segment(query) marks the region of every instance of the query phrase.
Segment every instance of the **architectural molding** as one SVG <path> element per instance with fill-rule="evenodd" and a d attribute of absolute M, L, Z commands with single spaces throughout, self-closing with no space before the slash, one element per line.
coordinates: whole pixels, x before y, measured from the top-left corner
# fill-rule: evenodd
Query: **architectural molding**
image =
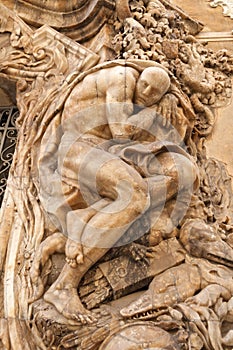
<path fill-rule="evenodd" d="M 199 41 L 204 42 L 220 42 L 233 41 L 233 32 L 200 32 L 196 37 Z"/>
<path fill-rule="evenodd" d="M 78 41 L 84 41 L 92 37 L 97 33 L 112 14 L 115 8 L 115 1 L 111 0 L 63 1 L 53 1 L 51 0 L 42 2 L 37 0 L 8 0 L 5 5 L 10 9 L 14 8 L 14 12 L 27 23 L 36 27 L 47 24 L 73 38 Z"/>

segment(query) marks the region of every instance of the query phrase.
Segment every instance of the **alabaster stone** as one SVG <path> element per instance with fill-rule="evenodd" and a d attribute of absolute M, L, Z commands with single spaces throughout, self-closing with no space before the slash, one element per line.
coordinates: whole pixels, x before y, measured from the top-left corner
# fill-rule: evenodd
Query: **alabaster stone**
<path fill-rule="evenodd" d="M 205 43 L 203 37 L 210 41 L 217 36 L 205 31 L 201 16 L 194 20 L 188 10 L 194 6 L 189 0 L 183 10 L 179 1 L 157 0 L 127 0 L 51 1 L 0 1 L 0 83 L 6 81 L 5 89 L 8 93 L 9 103 L 13 103 L 16 94 L 19 115 L 16 121 L 18 137 L 0 215 L 0 262 L 1 266 L 0 311 L 0 349 L 14 350 L 55 349 L 99 350 L 180 349 L 231 350 L 233 345 L 233 253 L 232 164 L 226 147 L 217 152 L 218 139 L 225 136 L 218 123 L 223 115 L 224 124 L 230 127 L 229 114 L 232 92 L 233 55 L 226 49 L 217 50 Z M 229 32 L 224 38 L 231 39 Z"/>

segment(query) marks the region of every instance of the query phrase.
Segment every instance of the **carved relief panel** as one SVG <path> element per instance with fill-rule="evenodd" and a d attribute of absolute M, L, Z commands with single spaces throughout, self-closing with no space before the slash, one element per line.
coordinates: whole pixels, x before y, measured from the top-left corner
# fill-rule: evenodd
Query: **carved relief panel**
<path fill-rule="evenodd" d="M 92 1 L 74 4 L 69 8 L 61 2 L 47 2 L 44 8 L 39 1 L 18 2 L 14 12 L 0 4 L 0 30 L 4 43 L 0 55 L 0 75 L 17 81 L 17 101 L 20 113 L 17 122 L 18 138 L 1 214 L 0 233 L 1 291 L 1 345 L 3 349 L 77 349 L 81 350 L 152 349 L 231 349 L 233 345 L 233 251 L 232 184 L 226 165 L 219 159 L 212 158 L 206 147 L 216 125 L 216 111 L 229 105 L 232 95 L 233 55 L 227 50 L 214 50 L 201 40 L 203 24 L 172 2 L 166 0 Z M 56 22 L 63 11 L 62 24 L 51 27 L 29 19 L 33 4 L 36 13 L 53 12 Z M 72 18 L 72 28 L 65 27 L 66 15 Z"/>

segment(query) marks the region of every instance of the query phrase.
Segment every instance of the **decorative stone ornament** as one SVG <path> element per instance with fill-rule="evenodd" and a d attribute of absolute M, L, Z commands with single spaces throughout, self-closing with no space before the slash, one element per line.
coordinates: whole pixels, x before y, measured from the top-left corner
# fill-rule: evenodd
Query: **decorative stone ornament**
<path fill-rule="evenodd" d="M 0 28 L 2 47 L 0 53 L 0 75 L 17 82 L 17 104 L 20 112 L 16 123 L 18 138 L 0 216 L 0 262 L 1 266 L 0 323 L 0 344 L 6 350 L 58 349 L 99 350 L 165 349 L 230 350 L 233 345 L 233 228 L 231 179 L 223 162 L 207 157 L 205 145 L 215 126 L 216 109 L 228 105 L 232 95 L 231 79 L 233 70 L 233 58 L 227 50 L 213 51 L 198 41 L 196 36 L 204 26 L 167 0 L 99 1 L 78 2 L 48 1 L 42 5 L 40 1 L 17 1 L 14 12 L 0 3 Z M 42 26 L 32 27 L 39 10 Z M 57 21 L 62 17 L 61 26 Z M 53 15 L 49 21 L 47 14 Z"/>
<path fill-rule="evenodd" d="M 233 18 L 233 1 L 231 0 L 207 0 L 210 2 L 210 6 L 212 7 L 216 7 L 221 6 L 223 10 L 223 15 L 228 17 Z"/>

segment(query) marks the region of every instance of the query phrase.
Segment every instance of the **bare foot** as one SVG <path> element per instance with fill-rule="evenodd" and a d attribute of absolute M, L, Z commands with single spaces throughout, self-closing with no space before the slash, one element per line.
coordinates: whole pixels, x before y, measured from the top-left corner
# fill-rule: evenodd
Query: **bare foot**
<path fill-rule="evenodd" d="M 84 308 L 78 296 L 76 288 L 62 289 L 58 289 L 51 290 L 51 288 L 44 294 L 44 300 L 54 305 L 56 308 L 64 317 L 81 322 L 83 324 L 90 324 L 96 321 L 95 317 L 88 311 Z"/>
<path fill-rule="evenodd" d="M 76 268 L 78 264 L 82 264 L 83 262 L 83 250 L 82 245 L 81 243 L 68 238 L 65 249 L 66 259 L 67 263 L 73 268 Z"/>
<path fill-rule="evenodd" d="M 41 272 L 40 268 L 43 267 L 48 260 L 51 255 L 52 255 L 56 252 L 60 253 L 64 253 L 65 249 L 65 246 L 67 238 L 61 233 L 57 232 L 49 236 L 40 244 L 35 253 L 33 260 L 32 266 L 30 270 L 30 273 L 32 281 L 35 282 L 40 275 Z"/>
<path fill-rule="evenodd" d="M 40 244 L 35 253 L 30 271 L 30 276 L 32 283 L 33 288 L 31 297 L 29 298 L 29 302 L 32 302 L 38 299 L 42 296 L 44 290 L 44 286 L 43 282 L 41 278 L 41 270 L 44 266 L 50 257 L 52 255 L 56 252 L 61 253 L 65 253 L 65 247 L 67 238 L 60 232 L 57 232 L 49 236 Z"/>

